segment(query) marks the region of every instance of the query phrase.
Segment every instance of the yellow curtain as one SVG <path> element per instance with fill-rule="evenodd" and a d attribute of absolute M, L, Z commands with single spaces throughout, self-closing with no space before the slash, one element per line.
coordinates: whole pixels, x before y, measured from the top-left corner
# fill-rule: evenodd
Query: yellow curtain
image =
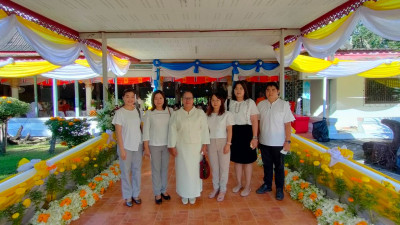
<path fill-rule="evenodd" d="M 363 4 L 364 6 L 369 8 L 373 10 L 387 10 L 400 9 L 400 0 L 380 0 L 378 1 L 368 1 Z"/>
<path fill-rule="evenodd" d="M 333 33 L 342 26 L 342 24 L 354 13 L 350 13 L 350 14 L 339 19 L 317 30 L 304 35 L 304 37 L 312 39 L 322 39 L 328 36 Z"/>
<path fill-rule="evenodd" d="M 382 64 L 372 69 L 359 74 L 357 75 L 360 76 L 368 78 L 382 78 L 391 77 L 395 76 L 400 75 L 400 62 L 393 62 L 390 64 Z"/>
<path fill-rule="evenodd" d="M 86 67 L 90 67 L 90 66 L 87 61 L 86 59 L 77 59 L 79 60 L 75 60 L 75 63 Z"/>
<path fill-rule="evenodd" d="M 78 42 L 58 34 L 57 33 L 50 30 L 35 23 L 22 18 L 23 17 L 17 16 L 18 21 L 26 27 L 34 32 L 43 38 L 54 43 L 67 45 L 68 44 L 73 44 Z"/>
<path fill-rule="evenodd" d="M 0 77 L 7 78 L 20 78 L 32 76 L 37 75 L 55 70 L 56 69 L 61 67 L 50 63 L 47 61 L 31 61 L 25 62 L 21 61 L 23 62 L 16 62 L 12 64 L 7 65 L 0 68 Z"/>
<path fill-rule="evenodd" d="M 310 73 L 315 73 L 323 70 L 326 69 L 333 64 L 332 62 L 317 58 L 302 55 L 298 55 L 290 67 L 294 70 L 301 72 Z"/>
<path fill-rule="evenodd" d="M 0 19 L 2 19 L 8 16 L 3 10 L 0 10 Z"/>
<path fill-rule="evenodd" d="M 130 62 L 130 60 L 122 59 L 117 57 L 113 55 L 112 56 L 112 57 L 114 61 L 119 68 L 123 68 L 127 66 Z"/>

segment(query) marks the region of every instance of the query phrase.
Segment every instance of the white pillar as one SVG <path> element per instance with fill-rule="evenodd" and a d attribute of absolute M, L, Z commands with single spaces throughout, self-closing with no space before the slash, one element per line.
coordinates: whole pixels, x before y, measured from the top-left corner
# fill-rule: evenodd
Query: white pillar
<path fill-rule="evenodd" d="M 285 64 L 284 46 L 284 30 L 282 27 L 281 31 L 280 42 L 280 69 L 279 67 L 280 75 L 279 81 L 280 91 L 280 97 L 283 99 L 285 99 L 285 76 L 284 72 Z"/>
<path fill-rule="evenodd" d="M 19 99 L 19 91 L 18 93 L 19 85 L 19 79 L 17 78 L 12 78 L 11 80 L 10 78 L 11 92 L 11 97 L 14 98 Z"/>
<path fill-rule="evenodd" d="M 53 116 L 56 117 L 58 116 L 58 91 L 57 80 L 53 78 L 52 80 L 53 84 L 52 83 L 53 99 Z"/>
<path fill-rule="evenodd" d="M 327 108 L 326 110 L 327 104 L 327 79 L 325 76 L 323 79 L 323 117 L 326 118 L 326 112 Z"/>
<path fill-rule="evenodd" d="M 78 117 L 80 116 L 79 101 L 79 84 L 78 80 L 75 80 L 74 83 L 75 99 L 75 116 Z"/>
<path fill-rule="evenodd" d="M 103 106 L 104 106 L 106 101 L 108 101 L 108 76 L 107 57 L 107 41 L 106 36 L 104 32 L 102 32 L 102 62 L 103 88 Z"/>
<path fill-rule="evenodd" d="M 88 116 L 91 110 L 92 91 L 92 85 L 90 81 L 86 81 L 88 82 L 85 82 L 85 86 L 86 102 L 86 110 Z"/>
<path fill-rule="evenodd" d="M 37 76 L 35 76 L 33 77 L 34 81 L 34 94 L 35 110 L 34 108 L 35 113 L 35 117 L 39 117 L 38 99 L 38 95 L 37 82 Z"/>
<path fill-rule="evenodd" d="M 118 105 L 118 79 L 116 76 L 114 79 L 115 90 L 114 92 L 115 98 L 115 105 Z"/>

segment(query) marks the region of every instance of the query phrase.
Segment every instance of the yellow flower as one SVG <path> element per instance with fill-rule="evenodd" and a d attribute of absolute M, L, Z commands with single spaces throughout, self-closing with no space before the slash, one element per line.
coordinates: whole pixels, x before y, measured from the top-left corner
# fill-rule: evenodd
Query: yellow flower
<path fill-rule="evenodd" d="M 0 197 L 0 205 L 1 205 L 6 202 L 7 202 L 7 197 Z"/>
<path fill-rule="evenodd" d="M 287 167 L 290 165 L 287 163 L 285 163 L 284 166 Z"/>
<path fill-rule="evenodd" d="M 11 104 L 13 102 L 11 101 L 7 101 L 8 104 Z M 18 215 L 19 217 L 19 214 Z"/>
<path fill-rule="evenodd" d="M 319 166 L 320 164 L 320 162 L 318 161 L 314 161 L 313 165 L 314 163 L 314 166 Z"/>
<path fill-rule="evenodd" d="M 326 173 L 330 174 L 331 172 L 332 171 L 328 168 L 326 168 L 324 169 Z"/>
<path fill-rule="evenodd" d="M 62 173 L 65 172 L 65 168 L 60 168 L 59 171 L 60 172 Z"/>
<path fill-rule="evenodd" d="M 301 152 L 299 151 L 295 152 L 298 154 L 296 155 L 301 155 Z"/>
<path fill-rule="evenodd" d="M 94 167 L 98 167 L 98 165 L 96 164 L 94 164 Z"/>
<path fill-rule="evenodd" d="M 57 175 L 60 173 L 56 171 L 55 170 L 54 174 Z"/>
<path fill-rule="evenodd" d="M 94 161 L 95 161 L 98 159 L 96 158 L 91 159 Z"/>
<path fill-rule="evenodd" d="M 88 157 L 84 157 L 84 161 L 89 161 L 91 159 Z"/>
<path fill-rule="evenodd" d="M 30 206 L 31 202 L 32 201 L 28 198 L 23 201 L 23 205 L 27 208 Z"/>
<path fill-rule="evenodd" d="M 313 155 L 314 157 L 318 157 L 320 155 L 316 152 L 314 152 Z"/>
<path fill-rule="evenodd" d="M 18 213 L 14 213 L 12 216 L 13 219 L 17 219 L 18 218 L 20 214 Z"/>
<path fill-rule="evenodd" d="M 78 167 L 74 164 L 72 164 L 71 167 L 72 170 L 74 170 Z"/>
<path fill-rule="evenodd" d="M 321 169 L 325 170 L 325 169 L 329 167 L 325 164 L 322 164 L 321 167 Z"/>
<path fill-rule="evenodd" d="M 37 180 L 36 182 L 35 180 L 35 185 L 39 186 L 43 184 L 45 182 L 42 180 Z"/>
<path fill-rule="evenodd" d="M 372 186 L 367 184 L 368 185 L 365 185 L 368 190 L 373 190 L 373 187 Z"/>
<path fill-rule="evenodd" d="M 75 124 L 73 122 L 69 122 L 68 125 L 71 126 Z"/>
<path fill-rule="evenodd" d="M 3 100 L 4 99 L 8 98 L 6 96 L 2 96 Z"/>
<path fill-rule="evenodd" d="M 367 177 L 363 176 L 361 179 L 364 183 L 367 183 L 371 180 Z"/>
<path fill-rule="evenodd" d="M 26 188 L 17 188 L 15 192 L 17 195 L 22 195 L 26 192 Z"/>

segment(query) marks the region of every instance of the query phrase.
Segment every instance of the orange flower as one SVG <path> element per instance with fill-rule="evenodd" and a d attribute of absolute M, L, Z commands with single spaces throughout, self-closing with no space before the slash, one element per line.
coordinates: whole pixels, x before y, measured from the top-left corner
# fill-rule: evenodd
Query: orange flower
<path fill-rule="evenodd" d="M 310 154 L 306 154 L 306 157 L 310 157 L 311 155 Z"/>
<path fill-rule="evenodd" d="M 114 171 L 113 170 L 113 174 L 116 176 L 118 176 L 118 173 Z"/>
<path fill-rule="evenodd" d="M 369 224 L 365 221 L 362 221 L 356 224 L 357 225 L 367 225 Z"/>
<path fill-rule="evenodd" d="M 73 122 L 69 122 L 68 125 L 71 126 L 75 124 Z"/>
<path fill-rule="evenodd" d="M 309 187 L 309 183 L 305 182 L 302 182 L 300 185 L 301 189 L 304 189 Z"/>
<path fill-rule="evenodd" d="M 71 199 L 67 197 L 68 198 L 66 198 L 60 202 L 60 207 L 66 206 L 70 205 L 72 201 L 71 200 Z"/>
<path fill-rule="evenodd" d="M 286 185 L 286 189 L 289 193 L 291 190 L 291 185 L 287 184 L 289 185 Z"/>
<path fill-rule="evenodd" d="M 362 183 L 362 180 L 358 178 L 354 177 L 349 178 L 353 181 L 358 183 Z"/>
<path fill-rule="evenodd" d="M 337 205 L 335 205 L 333 210 L 337 213 L 343 211 L 344 209 Z"/>
<path fill-rule="evenodd" d="M 311 193 L 309 197 L 310 197 L 310 200 L 311 198 L 314 202 L 317 197 L 318 197 L 316 193 L 314 192 L 312 193 Z"/>
<path fill-rule="evenodd" d="M 108 177 L 108 173 L 101 173 L 102 176 Z"/>
<path fill-rule="evenodd" d="M 55 120 L 57 118 L 51 117 L 50 116 L 50 120 Z"/>
<path fill-rule="evenodd" d="M 99 200 L 99 196 L 95 193 L 92 194 L 94 199 L 96 200 L 94 201 L 98 201 Z"/>
<path fill-rule="evenodd" d="M 11 104 L 13 102 L 11 101 L 7 101 L 8 104 Z"/>
<path fill-rule="evenodd" d="M 63 146 L 67 146 L 67 142 L 65 141 L 63 141 L 59 143 Z"/>
<path fill-rule="evenodd" d="M 110 180 L 109 183 L 110 188 L 113 184 L 113 181 Z"/>
<path fill-rule="evenodd" d="M 299 177 L 297 176 L 293 176 L 292 180 L 295 181 L 299 179 Z"/>
<path fill-rule="evenodd" d="M 309 153 L 309 150 L 305 149 L 304 151 L 305 153 Z"/>
<path fill-rule="evenodd" d="M 96 182 L 97 180 L 99 182 L 103 180 L 103 178 L 101 177 L 96 177 L 94 178 Z"/>
<path fill-rule="evenodd" d="M 81 158 L 77 157 L 77 158 L 72 159 L 72 161 L 77 163 L 81 162 Z"/>
<path fill-rule="evenodd" d="M 284 173 L 286 177 L 288 173 L 288 170 L 285 170 Z"/>
<path fill-rule="evenodd" d="M 83 198 L 87 193 L 85 190 L 81 190 L 79 195 L 81 195 L 79 196 Z"/>
<path fill-rule="evenodd" d="M 76 118 L 72 121 L 77 122 L 79 122 L 81 120 Z"/>
<path fill-rule="evenodd" d="M 46 170 L 50 171 L 57 168 L 57 167 L 58 166 L 54 165 L 46 168 L 48 169 Z"/>
<path fill-rule="evenodd" d="M 301 200 L 303 199 L 304 195 L 303 191 L 302 193 L 301 191 L 298 195 L 298 199 Z"/>
<path fill-rule="evenodd" d="M 96 184 L 92 182 L 91 182 L 87 185 L 93 190 L 96 188 Z"/>
<path fill-rule="evenodd" d="M 114 167 L 110 167 L 110 170 L 114 171 L 116 169 Z"/>
<path fill-rule="evenodd" d="M 84 200 L 81 200 L 81 204 L 82 202 L 81 207 L 83 208 L 87 207 L 87 202 L 84 198 Z"/>
<path fill-rule="evenodd" d="M 70 212 L 66 211 L 63 216 L 62 219 L 66 221 L 70 220 L 72 218 L 72 214 Z"/>
<path fill-rule="evenodd" d="M 298 161 L 301 163 L 304 163 L 304 160 L 302 159 Z"/>
<path fill-rule="evenodd" d="M 314 213 L 315 216 L 318 217 L 322 215 L 322 210 L 321 209 L 317 209 Z"/>
<path fill-rule="evenodd" d="M 102 196 L 104 193 L 105 189 L 103 188 L 101 188 L 100 193 Z"/>
<path fill-rule="evenodd" d="M 354 199 L 351 197 L 349 197 L 348 200 L 350 203 L 354 202 Z"/>
<path fill-rule="evenodd" d="M 47 221 L 50 216 L 50 214 L 45 214 L 43 213 L 38 216 L 38 220 L 36 221 L 41 222 L 47 223 Z"/>
<path fill-rule="evenodd" d="M 343 223 L 340 223 L 336 221 L 334 221 L 334 225 L 343 225 Z"/>

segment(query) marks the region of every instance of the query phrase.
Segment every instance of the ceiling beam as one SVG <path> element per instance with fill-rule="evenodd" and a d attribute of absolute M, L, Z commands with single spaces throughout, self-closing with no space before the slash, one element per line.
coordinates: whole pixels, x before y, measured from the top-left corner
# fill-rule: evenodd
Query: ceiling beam
<path fill-rule="evenodd" d="M 193 38 L 216 37 L 233 37 L 266 36 L 275 36 L 280 37 L 281 33 L 280 29 L 252 29 L 250 30 L 220 30 L 186 31 L 143 31 L 121 32 L 104 32 L 107 38 Z M 80 39 L 101 39 L 101 32 L 80 32 Z M 299 35 L 301 30 L 297 29 L 285 29 L 285 34 L 292 35 Z"/>

